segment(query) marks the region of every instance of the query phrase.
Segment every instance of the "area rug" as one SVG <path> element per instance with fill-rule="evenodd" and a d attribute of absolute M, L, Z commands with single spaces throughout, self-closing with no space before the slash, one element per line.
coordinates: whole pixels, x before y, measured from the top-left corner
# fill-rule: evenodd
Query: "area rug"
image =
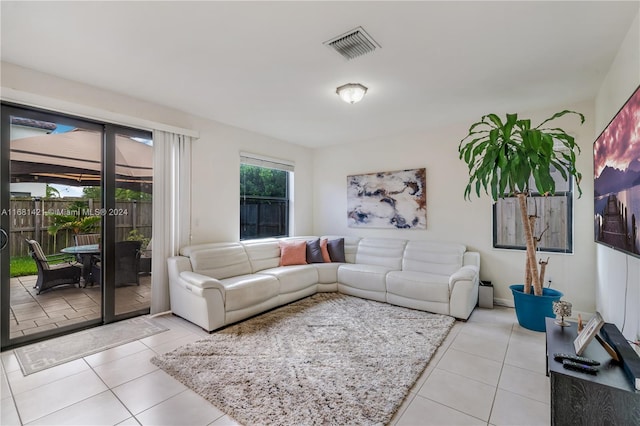
<path fill-rule="evenodd" d="M 158 324 L 152 320 L 144 317 L 137 317 L 110 324 L 89 329 L 22 347 L 14 350 L 22 371 L 25 376 L 57 365 L 77 359 L 117 346 L 159 333 L 167 330 L 167 328 Z"/>
<path fill-rule="evenodd" d="M 312 296 L 226 328 L 208 337 L 152 359 L 151 362 L 203 397 L 242 425 L 375 425 L 388 423 L 455 322 L 452 317 L 419 311 L 335 293 L 319 293 Z"/>

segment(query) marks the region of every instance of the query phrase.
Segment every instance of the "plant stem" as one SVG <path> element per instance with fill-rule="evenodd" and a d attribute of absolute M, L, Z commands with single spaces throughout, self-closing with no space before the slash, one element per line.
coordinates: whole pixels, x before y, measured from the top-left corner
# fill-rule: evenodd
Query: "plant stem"
<path fill-rule="evenodd" d="M 536 261 L 535 244 L 531 223 L 527 214 L 526 192 L 518 192 L 517 197 L 519 202 L 522 221 L 524 227 L 526 247 L 526 255 L 527 257 L 526 266 L 530 273 L 535 295 L 542 295 L 542 286 L 540 281 L 540 277 Z M 524 293 L 530 293 L 530 288 L 527 288 L 526 275 L 525 278 L 525 284 Z"/>

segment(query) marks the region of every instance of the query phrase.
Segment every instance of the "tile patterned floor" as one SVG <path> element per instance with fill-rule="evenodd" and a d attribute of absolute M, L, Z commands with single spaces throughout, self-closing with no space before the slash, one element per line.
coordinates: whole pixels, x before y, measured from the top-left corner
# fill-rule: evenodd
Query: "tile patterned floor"
<path fill-rule="evenodd" d="M 162 316 L 157 319 L 171 330 L 24 377 L 11 350 L 2 354 L 1 394 L 2 398 L 0 425 L 61 425 L 66 424 L 99 425 L 232 425 L 236 423 L 222 412 L 151 364 L 149 358 L 208 335 L 203 330 L 174 316 Z M 476 309 L 467 323 L 458 321 L 390 423 L 397 426 L 436 425 L 548 425 L 550 421 L 549 381 L 545 374 L 545 334 L 522 329 L 517 323 L 513 309 L 498 307 L 492 310 Z"/>
<path fill-rule="evenodd" d="M 38 332 L 65 326 L 101 317 L 101 287 L 97 285 L 80 288 L 76 286 L 59 286 L 38 295 L 34 288 L 37 276 L 10 278 L 10 298 L 11 302 L 10 325 L 10 337 L 13 338 Z M 151 275 L 140 276 L 140 286 L 128 285 L 116 288 L 116 314 L 134 311 L 145 308 L 149 308 L 151 295 Z"/>

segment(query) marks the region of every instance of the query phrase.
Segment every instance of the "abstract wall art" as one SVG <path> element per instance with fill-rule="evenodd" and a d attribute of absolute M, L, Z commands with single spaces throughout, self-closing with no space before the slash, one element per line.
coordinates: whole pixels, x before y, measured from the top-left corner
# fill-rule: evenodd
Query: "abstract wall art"
<path fill-rule="evenodd" d="M 347 218 L 349 227 L 366 228 L 421 229 L 426 229 L 426 168 L 373 173 L 347 176 Z"/>

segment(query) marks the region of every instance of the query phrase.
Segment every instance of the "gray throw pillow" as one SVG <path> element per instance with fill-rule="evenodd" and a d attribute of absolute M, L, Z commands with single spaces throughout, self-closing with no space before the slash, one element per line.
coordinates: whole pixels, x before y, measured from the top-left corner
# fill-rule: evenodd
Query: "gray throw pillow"
<path fill-rule="evenodd" d="M 344 238 L 329 240 L 327 244 L 328 251 L 332 262 L 342 262 L 342 263 L 346 262 L 345 256 L 344 245 Z"/>
<path fill-rule="evenodd" d="M 306 241 L 306 260 L 308 264 L 313 263 L 323 263 L 324 261 L 322 254 L 320 243 L 320 238 Z"/>

